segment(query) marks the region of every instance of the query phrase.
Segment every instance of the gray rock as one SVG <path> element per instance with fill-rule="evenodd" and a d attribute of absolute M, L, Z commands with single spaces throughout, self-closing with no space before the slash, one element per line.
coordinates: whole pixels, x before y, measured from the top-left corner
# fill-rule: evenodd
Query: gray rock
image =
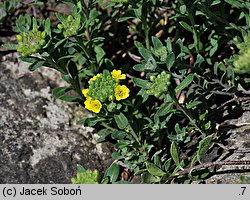
<path fill-rule="evenodd" d="M 227 114 L 223 123 L 219 125 L 218 130 L 219 134 L 221 135 L 223 139 L 222 143 L 224 143 L 222 147 L 216 146 L 210 154 L 206 156 L 206 159 L 202 162 L 225 161 L 223 162 L 232 161 L 250 161 L 250 111 L 246 111 L 238 114 L 236 112 L 232 114 Z M 224 165 L 216 167 L 215 174 L 204 182 L 211 184 L 213 183 L 218 184 L 240 184 L 240 177 L 243 176 L 250 178 L 250 165 Z"/>
<path fill-rule="evenodd" d="M 72 177 L 76 176 L 76 165 L 80 164 L 86 168 L 93 170 L 97 169 L 102 172 L 110 157 L 110 150 L 108 145 L 96 144 L 95 140 L 94 129 L 76 125 L 76 121 L 89 115 L 82 107 L 57 100 L 53 98 L 51 93 L 53 88 L 57 86 L 63 86 L 65 83 L 60 80 L 60 74 L 50 69 L 41 69 L 34 73 L 29 73 L 27 64 L 20 62 L 7 61 L 14 55 L 9 55 L 3 59 L 6 61 L 0 63 L 0 164 L 0 183 L 70 183 Z"/>

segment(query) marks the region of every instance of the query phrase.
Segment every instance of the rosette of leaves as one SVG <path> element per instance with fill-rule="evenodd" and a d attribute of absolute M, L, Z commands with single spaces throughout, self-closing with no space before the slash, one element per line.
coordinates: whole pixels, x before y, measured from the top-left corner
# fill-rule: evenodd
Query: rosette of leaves
<path fill-rule="evenodd" d="M 153 52 L 157 58 L 159 58 L 161 62 L 166 62 L 168 52 L 166 47 L 165 46 L 161 46 L 161 47 L 157 49 L 157 48 L 153 50 Z"/>
<path fill-rule="evenodd" d="M 71 15 L 70 15 L 66 17 L 66 16 L 64 17 L 58 14 L 59 15 L 57 15 L 59 19 L 61 22 L 57 27 L 61 30 L 65 38 L 72 37 L 70 36 L 77 35 L 78 31 L 81 27 L 81 19 L 79 18 L 75 18 Z"/>
<path fill-rule="evenodd" d="M 91 81 L 90 80 L 88 95 L 92 97 L 93 99 L 97 99 L 101 101 L 101 102 L 105 102 L 109 100 L 111 100 L 114 95 L 114 89 L 117 85 L 118 87 L 118 82 L 114 79 L 112 77 L 108 71 L 104 69 L 104 73 L 100 74 L 95 80 Z"/>
<path fill-rule="evenodd" d="M 239 55 L 237 55 L 235 56 L 234 67 L 235 67 L 234 70 L 236 73 L 243 74 L 247 73 L 250 74 L 250 46 L 249 48 L 250 42 L 250 36 L 244 38 L 245 42 L 238 44 L 237 47 L 238 47 L 240 51 L 239 50 Z"/>
<path fill-rule="evenodd" d="M 97 170 L 92 171 L 88 169 L 87 170 L 83 167 L 81 165 L 77 165 L 77 176 L 76 178 L 72 178 L 71 180 L 73 184 L 98 184 L 98 178 L 99 174 Z"/>
<path fill-rule="evenodd" d="M 45 40 L 46 34 L 43 30 L 43 32 L 38 30 L 39 29 L 35 27 L 32 31 L 26 32 L 20 33 L 22 34 L 17 35 L 18 45 L 17 51 L 21 53 L 23 57 L 24 56 L 28 56 L 32 54 L 37 53 L 43 46 L 46 42 Z"/>
<path fill-rule="evenodd" d="M 163 72 L 162 72 L 156 76 L 150 76 L 150 81 L 152 81 L 147 84 L 148 89 L 146 91 L 148 95 L 153 95 L 158 98 L 163 93 L 167 91 L 168 87 L 170 84 L 170 79 L 171 75 L 166 73 L 164 70 Z"/>

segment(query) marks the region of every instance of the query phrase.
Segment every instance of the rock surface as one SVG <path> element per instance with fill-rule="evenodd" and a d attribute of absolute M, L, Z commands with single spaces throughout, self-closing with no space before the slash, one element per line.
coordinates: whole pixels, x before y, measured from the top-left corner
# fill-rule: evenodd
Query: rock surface
<path fill-rule="evenodd" d="M 87 116 L 82 107 L 57 100 L 53 98 L 51 93 L 53 88 L 65 85 L 60 79 L 60 75 L 54 71 L 46 68 L 40 69 L 34 73 L 29 73 L 27 64 L 20 62 L 13 62 L 13 55 L 6 55 L 0 65 L 0 165 L 0 183 L 71 183 L 71 178 L 76 175 L 76 165 L 80 164 L 86 168 L 91 169 L 97 169 L 102 172 L 110 157 L 110 150 L 107 144 L 96 144 L 93 129 L 76 125 L 76 121 Z"/>
<path fill-rule="evenodd" d="M 231 119 L 227 119 L 220 125 L 219 129 L 219 133 L 223 135 L 223 138 L 228 138 L 223 141 L 224 147 L 215 148 L 213 152 L 207 157 L 211 157 L 207 160 L 212 161 L 215 159 L 218 161 L 250 161 L 250 110 L 242 113 L 236 114 L 235 112 Z M 206 180 L 206 183 L 214 183 L 221 184 L 219 183 L 228 184 L 236 184 L 240 183 L 240 177 L 243 176 L 250 178 L 250 165 L 224 165 L 217 168 L 215 174 L 210 178 Z M 226 118 L 233 115 L 228 115 L 224 117 Z"/>

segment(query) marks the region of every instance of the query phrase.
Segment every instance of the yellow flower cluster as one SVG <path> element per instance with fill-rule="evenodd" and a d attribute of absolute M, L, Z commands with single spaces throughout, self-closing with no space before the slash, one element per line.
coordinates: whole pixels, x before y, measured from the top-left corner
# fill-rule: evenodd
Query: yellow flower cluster
<path fill-rule="evenodd" d="M 129 92 L 130 90 L 124 85 L 120 85 L 116 86 L 114 90 L 115 92 L 115 97 L 117 101 L 119 101 L 125 99 L 129 96 Z"/>
<path fill-rule="evenodd" d="M 82 90 L 82 93 L 86 99 L 84 103 L 85 104 L 85 108 L 95 113 L 99 113 L 100 112 L 102 107 L 102 103 L 106 102 L 107 101 L 113 101 L 114 99 L 118 101 L 128 98 L 130 90 L 124 85 L 119 85 L 119 80 L 126 79 L 126 75 L 122 74 L 121 70 L 114 70 L 110 73 L 106 71 L 105 75 L 101 73 L 99 73 L 91 78 L 88 82 L 89 84 L 89 88 L 85 89 Z"/>
<path fill-rule="evenodd" d="M 89 84 L 93 81 L 97 79 L 101 74 L 99 72 L 98 74 L 92 77 L 88 82 Z"/>
<path fill-rule="evenodd" d="M 112 78 L 113 78 L 117 80 L 124 79 L 126 79 L 126 75 L 125 74 L 121 74 L 121 70 L 114 70 L 111 72 Z"/>
<path fill-rule="evenodd" d="M 95 113 L 99 113 L 102 107 L 102 105 L 100 101 L 98 100 L 94 100 L 90 97 L 87 97 L 86 101 L 83 103 L 85 104 L 85 108 Z"/>

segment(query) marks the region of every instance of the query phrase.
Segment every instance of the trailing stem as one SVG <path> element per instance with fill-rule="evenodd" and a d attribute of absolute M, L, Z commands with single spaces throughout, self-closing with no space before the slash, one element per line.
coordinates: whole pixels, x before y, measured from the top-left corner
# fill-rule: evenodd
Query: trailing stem
<path fill-rule="evenodd" d="M 205 163 L 192 167 L 184 169 L 181 171 L 175 174 L 174 176 L 177 176 L 187 174 L 191 172 L 192 170 L 204 168 L 219 166 L 226 165 L 250 165 L 250 160 L 245 160 L 247 161 L 225 161 L 211 162 Z"/>
<path fill-rule="evenodd" d="M 190 112 L 180 105 L 172 89 L 168 90 L 170 91 L 171 98 L 172 98 L 175 104 L 180 111 L 182 111 L 182 112 L 189 120 L 192 125 L 194 125 L 197 130 L 204 136 L 206 135 L 199 126 L 196 122 L 196 120 L 195 120 Z"/>

